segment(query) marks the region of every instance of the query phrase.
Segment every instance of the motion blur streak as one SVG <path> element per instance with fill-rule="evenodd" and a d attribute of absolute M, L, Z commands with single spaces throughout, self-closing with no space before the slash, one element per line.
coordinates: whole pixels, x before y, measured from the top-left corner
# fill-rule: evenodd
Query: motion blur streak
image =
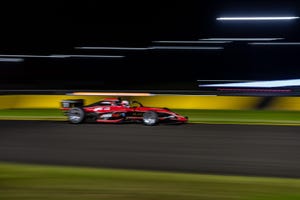
<path fill-rule="evenodd" d="M 146 93 L 120 93 L 122 92 L 118 93 L 102 92 L 76 92 L 69 94 L 72 95 L 79 95 L 96 96 L 154 96 L 154 94 Z"/>
<path fill-rule="evenodd" d="M 205 39 L 201 39 L 199 40 L 210 41 L 268 41 L 281 40 L 285 38 L 207 38 Z"/>
<path fill-rule="evenodd" d="M 300 45 L 300 42 L 255 42 L 251 43 L 247 43 L 249 44 L 252 45 Z"/>
<path fill-rule="evenodd" d="M 178 43 L 189 44 L 189 43 L 194 44 L 192 43 L 199 44 L 220 44 L 229 43 L 232 41 L 153 41 L 153 43 L 176 43 L 174 44 Z"/>
<path fill-rule="evenodd" d="M 76 59 L 76 57 L 81 58 L 122 58 L 126 56 L 112 55 L 74 55 L 76 54 L 72 55 L 57 55 L 53 54 L 55 55 L 50 55 L 49 57 L 67 58 L 71 58 L 75 57 Z"/>
<path fill-rule="evenodd" d="M 202 47 L 184 46 L 152 46 L 150 47 L 143 48 L 127 47 L 75 47 L 75 49 L 79 49 L 94 50 L 157 50 L 155 49 L 167 50 L 171 49 L 178 50 L 216 50 L 223 49 L 223 47 Z"/>
<path fill-rule="evenodd" d="M 76 57 L 96 58 L 122 58 L 126 56 L 114 55 L 74 55 L 76 54 L 72 55 L 57 54 L 47 55 L 11 55 L 7 55 L 1 54 L 0 57 L 11 57 L 28 58 L 69 58 Z"/>
<path fill-rule="evenodd" d="M 219 91 L 233 91 L 248 92 L 291 92 L 291 90 L 289 89 L 284 90 L 282 89 L 246 89 L 242 88 L 244 89 L 236 88 L 218 88 Z"/>
<path fill-rule="evenodd" d="M 221 50 L 225 48 L 222 47 L 198 47 L 182 46 L 178 47 L 180 46 L 156 46 L 154 47 L 150 47 L 154 49 L 169 50 Z"/>
<path fill-rule="evenodd" d="M 150 48 L 146 48 L 130 47 L 75 47 L 75 49 L 90 50 L 147 50 Z"/>
<path fill-rule="evenodd" d="M 19 58 L 0 58 L 0 62 L 23 62 L 24 60 L 25 59 Z"/>
<path fill-rule="evenodd" d="M 247 20 L 255 20 L 253 21 L 262 20 L 292 20 L 300 18 L 298 17 L 292 16 L 288 16 L 286 17 L 221 17 L 216 19 L 220 21 L 224 20 L 227 21 L 229 20 L 232 21 L 238 20 L 236 21 Z"/>
<path fill-rule="evenodd" d="M 211 84 L 199 85 L 199 87 L 255 87 L 266 88 L 279 87 L 296 86 L 300 86 L 300 79 L 294 79 L 290 80 L 282 80 L 264 81 L 257 81 L 242 83 L 234 83 L 216 84 Z"/>
<path fill-rule="evenodd" d="M 136 100 L 142 102 L 146 106 L 161 107 L 165 107 L 179 109 L 235 109 L 239 110 L 244 109 L 250 109 L 254 108 L 257 103 L 260 99 L 259 97 L 217 96 L 162 96 L 154 95 L 147 93 L 141 93 L 146 96 L 140 96 L 139 92 L 135 97 L 135 93 L 125 93 L 124 95 L 130 100 Z M 0 95 L 0 109 L 11 109 L 34 108 L 53 108 L 58 109 L 62 100 L 67 99 L 84 99 L 86 104 L 90 104 L 100 100 L 106 97 L 112 97 L 121 96 L 114 93 L 109 93 L 109 96 L 103 96 L 104 93 L 100 93 L 99 95 L 79 95 L 79 91 L 76 95 L 10 95 Z"/>

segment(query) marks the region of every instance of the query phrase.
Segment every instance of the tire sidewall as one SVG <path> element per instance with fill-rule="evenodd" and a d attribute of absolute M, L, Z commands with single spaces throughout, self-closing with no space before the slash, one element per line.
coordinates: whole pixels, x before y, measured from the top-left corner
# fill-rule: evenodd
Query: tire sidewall
<path fill-rule="evenodd" d="M 83 122 L 85 118 L 85 113 L 83 109 L 78 107 L 73 107 L 75 108 L 72 108 L 69 110 L 68 117 L 69 122 L 73 124 L 78 124 Z M 76 119 L 71 117 L 75 115 L 76 115 L 78 118 Z"/>
<path fill-rule="evenodd" d="M 157 125 L 159 120 L 158 119 L 158 114 L 156 112 L 152 111 L 148 111 L 144 113 L 143 116 L 143 121 L 144 125 L 148 126 L 152 126 Z M 154 120 L 150 122 L 146 120 L 149 116 Z"/>

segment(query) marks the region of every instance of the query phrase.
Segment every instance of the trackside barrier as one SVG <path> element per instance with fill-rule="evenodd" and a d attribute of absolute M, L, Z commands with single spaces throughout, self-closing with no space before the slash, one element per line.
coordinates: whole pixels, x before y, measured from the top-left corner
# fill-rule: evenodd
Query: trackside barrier
<path fill-rule="evenodd" d="M 70 99 L 70 97 L 71 96 L 61 95 L 2 95 L 4 96 L 0 96 L 0 109 L 18 109 L 39 108 L 59 108 L 61 100 L 66 99 Z M 91 96 L 87 98 L 86 97 L 78 96 L 71 97 L 73 99 L 80 99 L 82 98 L 86 99 L 86 103 L 92 103 L 98 100 L 99 98 Z"/>
<path fill-rule="evenodd" d="M 169 96 L 158 96 L 136 97 L 124 97 L 124 99 L 135 100 L 139 101 L 145 106 L 162 107 L 166 107 L 176 109 L 229 109 L 233 110 L 250 109 L 254 109 L 258 103 L 261 99 L 261 97 L 249 97 L 227 96 L 177 96 L 171 95 Z M 105 98 L 104 96 L 78 96 L 56 95 L 2 95 L 0 98 L 0 109 L 18 109 L 41 108 L 59 108 L 61 100 L 68 99 L 85 99 L 86 104 L 90 104 Z"/>
<path fill-rule="evenodd" d="M 221 96 L 152 96 L 150 97 L 135 97 L 135 99 L 143 103 L 144 105 L 158 107 L 165 107 L 177 109 L 230 109 L 234 110 L 245 109 L 253 109 L 261 98 L 257 97 L 243 97 Z"/>
<path fill-rule="evenodd" d="M 277 97 L 271 102 L 268 108 L 268 109 L 277 110 L 282 110 L 299 111 L 300 109 L 300 97 Z"/>

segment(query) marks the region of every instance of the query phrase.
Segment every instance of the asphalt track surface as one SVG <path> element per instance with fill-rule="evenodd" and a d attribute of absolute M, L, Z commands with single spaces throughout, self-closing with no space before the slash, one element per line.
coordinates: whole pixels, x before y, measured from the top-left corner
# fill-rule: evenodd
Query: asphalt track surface
<path fill-rule="evenodd" d="M 85 166 L 127 169 L 139 169 L 167 171 L 192 172 L 214 174 L 222 174 L 289 177 L 300 177 L 300 126 L 294 126 L 220 125 L 198 124 L 172 125 L 162 125 L 150 127 L 139 124 L 87 124 L 73 125 L 66 122 L 42 121 L 0 121 L 0 161 L 8 161 L 26 163 Z"/>

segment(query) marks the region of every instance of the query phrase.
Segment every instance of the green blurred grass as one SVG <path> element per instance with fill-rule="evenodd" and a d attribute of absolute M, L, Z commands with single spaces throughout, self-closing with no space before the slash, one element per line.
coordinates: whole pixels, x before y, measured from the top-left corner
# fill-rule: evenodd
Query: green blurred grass
<path fill-rule="evenodd" d="M 173 110 L 185 116 L 188 116 L 190 122 L 201 123 L 219 123 L 240 124 L 283 124 L 296 125 L 300 125 L 300 111 L 291 111 L 269 110 Z"/>
<path fill-rule="evenodd" d="M 189 121 L 195 123 L 209 123 L 248 124 L 275 124 L 300 125 L 300 111 L 259 110 L 201 110 L 171 109 L 174 111 L 185 116 L 189 116 Z M 58 109 L 13 109 L 9 110 L 0 110 L 0 119 L 13 119 L 52 120 L 66 120 L 66 116 Z"/>
<path fill-rule="evenodd" d="M 66 120 L 66 116 L 64 116 L 61 110 L 57 109 L 0 109 L 0 119 L 6 119 L 19 120 L 17 119 L 24 120 L 49 120 Z"/>
<path fill-rule="evenodd" d="M 7 200 L 94 200 L 98 199 L 113 200 L 200 200 L 280 200 L 296 200 L 300 199 L 300 180 L 296 179 L 282 178 L 247 177 L 239 176 L 211 175 L 191 174 L 163 172 L 124 170 L 87 168 L 79 167 L 66 167 L 33 165 L 0 163 L 0 200 Z"/>

